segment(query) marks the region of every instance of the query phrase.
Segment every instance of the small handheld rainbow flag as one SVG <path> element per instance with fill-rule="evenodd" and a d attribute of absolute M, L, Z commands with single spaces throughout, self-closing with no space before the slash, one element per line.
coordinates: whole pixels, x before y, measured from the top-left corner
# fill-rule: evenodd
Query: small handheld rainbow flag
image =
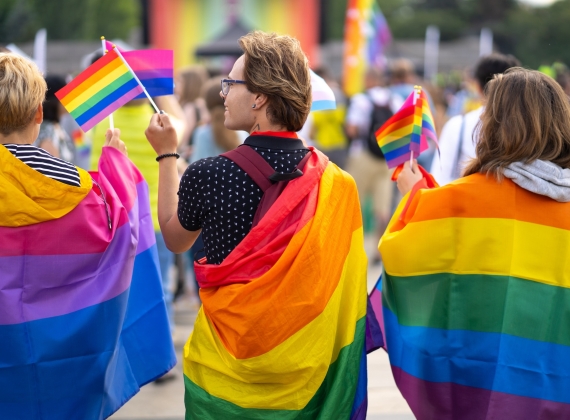
<path fill-rule="evenodd" d="M 81 73 L 70 83 L 55 94 L 66 109 L 76 121 L 84 132 L 89 130 L 103 119 L 126 103 L 143 93 L 143 89 L 133 73 L 115 50 L 111 50 Z"/>
<path fill-rule="evenodd" d="M 433 119 L 426 94 L 420 86 L 415 86 L 414 91 L 407 99 L 398 112 L 391 117 L 383 126 L 379 128 L 375 134 L 379 145 L 386 159 L 389 168 L 394 168 L 413 158 L 418 156 L 429 147 L 426 139 L 431 138 L 437 145 L 437 137 L 435 132 Z"/>

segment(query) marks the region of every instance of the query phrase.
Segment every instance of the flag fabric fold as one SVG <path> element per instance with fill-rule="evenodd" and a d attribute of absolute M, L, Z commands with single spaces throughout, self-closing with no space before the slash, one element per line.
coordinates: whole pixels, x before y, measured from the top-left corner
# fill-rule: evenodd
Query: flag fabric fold
<path fill-rule="evenodd" d="M 418 191 L 410 201 L 403 200 L 379 246 L 385 266 L 382 294 L 383 319 L 390 362 L 396 383 L 418 419 L 481 419 L 522 419 L 570 418 L 570 338 L 569 331 L 570 285 L 567 251 L 570 247 L 570 205 L 528 192 L 507 179 L 499 182 L 482 174 L 475 174 L 440 188 Z"/>
<path fill-rule="evenodd" d="M 0 412 L 2 418 L 43 419 L 103 419 L 108 417 L 139 391 L 140 387 L 162 375 L 176 363 L 162 293 L 155 240 L 148 201 L 148 189 L 144 180 L 132 163 L 115 149 L 104 148 L 98 172 L 90 175 L 79 168 L 81 187 L 73 187 L 48 178 L 24 164 L 0 145 L 0 309 L 0 371 Z"/>
<path fill-rule="evenodd" d="M 316 418 L 365 419 L 367 405 L 365 341 L 366 329 L 366 257 L 363 247 L 362 222 L 354 180 L 315 150 L 303 170 L 304 176 L 291 181 L 268 212 L 221 265 L 195 265 L 203 304 L 184 352 L 186 419 L 238 418 L 243 419 L 312 419 Z"/>

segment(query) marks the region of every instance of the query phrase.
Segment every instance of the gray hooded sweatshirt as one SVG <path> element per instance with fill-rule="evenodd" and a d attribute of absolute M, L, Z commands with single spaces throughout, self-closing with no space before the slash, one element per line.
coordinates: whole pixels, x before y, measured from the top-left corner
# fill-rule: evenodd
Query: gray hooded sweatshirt
<path fill-rule="evenodd" d="M 547 161 L 537 160 L 530 163 L 524 163 L 518 162 L 510 164 L 504 171 L 504 175 L 518 185 L 523 188 L 534 193 L 547 196 L 559 202 L 570 202 L 570 169 L 564 169 L 553 163 Z"/>

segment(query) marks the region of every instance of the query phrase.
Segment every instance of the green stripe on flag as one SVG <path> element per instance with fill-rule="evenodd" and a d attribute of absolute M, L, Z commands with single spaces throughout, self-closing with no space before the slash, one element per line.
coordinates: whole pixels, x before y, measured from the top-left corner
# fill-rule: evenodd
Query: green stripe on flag
<path fill-rule="evenodd" d="M 385 154 L 389 152 L 400 148 L 410 143 L 411 141 L 411 135 L 406 135 L 408 136 L 403 137 L 400 139 L 389 143 L 385 145 L 381 146 L 382 152 Z"/>
<path fill-rule="evenodd" d="M 323 382 L 306 407 L 301 410 L 287 410 L 253 409 L 244 408 L 222 399 L 212 396 L 185 376 L 185 392 L 186 420 L 217 420 L 221 419 L 262 420 L 268 419 L 275 420 L 303 419 L 310 420 L 319 418 L 324 419 L 349 420 L 358 381 L 360 359 L 363 354 L 363 349 L 365 334 L 366 316 L 357 321 L 354 341 L 349 345 L 342 348 L 336 361 L 331 364 Z"/>
<path fill-rule="evenodd" d="M 91 97 L 70 113 L 70 114 L 75 120 L 80 116 L 98 103 L 103 99 L 126 83 L 132 79 L 133 79 L 133 75 L 129 70 L 121 76 Z"/>
<path fill-rule="evenodd" d="M 429 275 L 402 277 L 386 275 L 383 284 L 383 303 L 397 316 L 399 324 L 406 326 L 417 326 L 453 330 L 467 330 L 480 332 L 501 333 L 534 340 L 570 346 L 570 289 L 513 277 L 495 275 L 438 273 Z"/>

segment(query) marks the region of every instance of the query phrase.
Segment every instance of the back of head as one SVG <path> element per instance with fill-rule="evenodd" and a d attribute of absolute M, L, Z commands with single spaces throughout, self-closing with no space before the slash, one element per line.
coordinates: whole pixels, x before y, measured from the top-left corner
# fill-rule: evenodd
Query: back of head
<path fill-rule="evenodd" d="M 503 73 L 510 68 L 519 67 L 521 64 L 518 59 L 511 55 L 506 55 L 495 53 L 483 57 L 479 60 L 475 68 L 474 76 L 482 90 L 484 91 L 486 84 L 492 79 L 494 75 Z"/>
<path fill-rule="evenodd" d="M 25 129 L 31 123 L 38 108 L 44 99 L 46 88 L 46 84 L 42 75 L 36 65 L 32 62 L 20 56 L 10 53 L 0 53 L 0 133 L 6 136 L 14 132 Z"/>
<path fill-rule="evenodd" d="M 259 31 L 254 31 L 240 38 L 239 43 L 245 54 L 244 65 L 244 78 L 247 88 L 250 92 L 262 94 L 268 96 L 268 103 L 267 114 L 269 121 L 273 124 L 285 127 L 289 131 L 299 131 L 303 126 L 310 111 L 311 105 L 311 86 L 308 60 L 301 48 L 299 41 L 289 36 L 280 36 L 273 33 L 266 33 Z"/>
<path fill-rule="evenodd" d="M 373 88 L 373 87 L 382 86 L 384 82 L 383 74 L 382 70 L 376 67 L 371 67 L 366 70 L 365 76 L 365 86 L 366 90 Z"/>
<path fill-rule="evenodd" d="M 224 151 L 229 151 L 240 145 L 238 134 L 234 131 L 227 129 L 224 125 L 225 115 L 224 101 L 220 95 L 220 78 L 211 78 L 203 85 L 201 97 L 205 100 L 206 106 L 210 114 L 210 120 L 214 142 L 218 148 Z"/>
<path fill-rule="evenodd" d="M 182 85 L 179 96 L 179 101 L 181 105 L 194 102 L 200 95 L 202 88 L 208 77 L 207 71 L 203 66 L 193 65 L 195 66 L 190 66 L 180 71 L 179 76 L 179 81 Z"/>
<path fill-rule="evenodd" d="M 487 85 L 487 104 L 481 117 L 481 124 L 475 158 L 466 169 L 465 176 L 478 172 L 495 175 L 498 179 L 502 178 L 504 170 L 509 164 L 516 162 L 528 163 L 537 160 L 550 161 L 563 168 L 570 168 L 570 106 L 568 98 L 555 80 L 539 72 L 520 68 L 513 68 L 502 74 L 497 74 Z"/>
<path fill-rule="evenodd" d="M 43 104 L 44 114 L 44 121 L 59 122 L 59 118 L 60 102 L 54 94 L 66 85 L 65 79 L 61 76 L 57 75 L 50 75 L 45 77 L 45 79 L 47 86 L 47 91 L 45 100 Z"/>
<path fill-rule="evenodd" d="M 408 59 L 401 58 L 393 61 L 390 66 L 390 72 L 392 83 L 409 83 L 415 75 L 415 70 L 412 61 Z"/>

